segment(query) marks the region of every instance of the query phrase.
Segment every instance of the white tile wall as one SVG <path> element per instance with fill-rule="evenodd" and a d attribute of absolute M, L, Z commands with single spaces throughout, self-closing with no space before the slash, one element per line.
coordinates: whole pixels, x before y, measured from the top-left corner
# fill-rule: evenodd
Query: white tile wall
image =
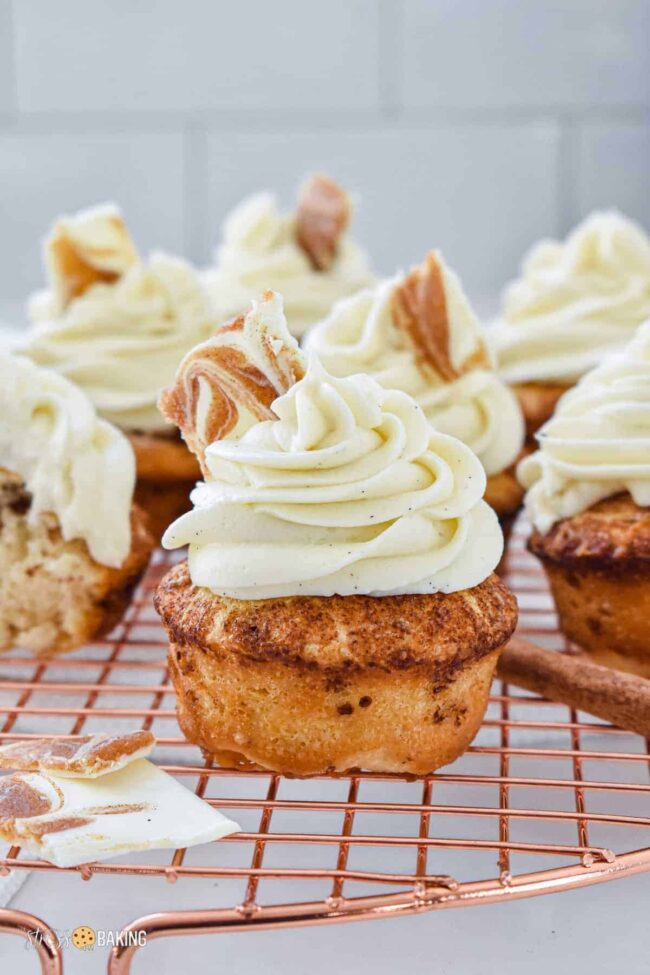
<path fill-rule="evenodd" d="M 628 104 L 647 106 L 650 81 L 650 3 L 639 0 L 459 0 L 407 0 L 403 5 L 405 17 L 404 40 L 404 105 L 413 107 L 458 106 L 465 108 L 496 107 L 540 107 L 583 108 Z"/>
<path fill-rule="evenodd" d="M 0 113 L 8 112 L 14 107 L 14 97 L 15 93 L 13 71 L 12 30 L 12 12 L 9 3 L 4 0 L 0 0 Z"/>
<path fill-rule="evenodd" d="M 164 110 L 239 109 L 376 109 L 378 105 L 378 6 L 375 0 L 329 0 L 321 5 L 298 0 L 154 0 L 106 0 L 102 2 L 83 0 L 19 0 L 15 7 L 16 55 L 19 106 L 24 111 Z"/>
<path fill-rule="evenodd" d="M 205 263 L 216 241 L 222 216 L 243 194 L 269 185 L 289 204 L 305 170 L 328 169 L 360 194 L 356 228 L 382 271 L 417 260 L 426 247 L 438 244 L 458 267 L 472 294 L 493 293 L 514 273 L 522 251 L 540 234 L 561 233 L 590 207 L 615 203 L 650 226 L 649 162 L 650 90 L 650 1 L 639 0 L 313 0 L 0 0 L 0 304 L 18 301 L 41 280 L 38 241 L 55 214 L 112 196 L 120 201 L 143 249 L 163 245 Z"/>
<path fill-rule="evenodd" d="M 582 216 L 595 207 L 615 206 L 640 220 L 646 227 L 650 227 L 650 123 L 631 123 L 609 124 L 593 123 L 581 126 L 577 139 L 577 160 L 578 172 L 576 206 L 577 216 Z"/>
<path fill-rule="evenodd" d="M 108 199 L 118 199 L 122 205 L 135 239 L 144 252 L 155 246 L 178 252 L 184 249 L 183 222 L 183 148 L 181 136 L 171 134 L 149 134 L 107 135 L 94 133 L 80 135 L 0 134 L 0 205 L 3 260 L 0 273 L 5 297 L 14 300 L 43 285 L 40 246 L 41 237 L 58 214 Z"/>
<path fill-rule="evenodd" d="M 366 244 L 379 270 L 387 273 L 421 259 L 431 246 L 440 246 L 474 293 L 485 294 L 512 272 L 524 248 L 530 244 L 531 227 L 544 234 L 555 232 L 558 164 L 558 128 L 553 123 L 509 126 L 439 125 L 418 129 L 390 126 L 378 131 L 333 130 L 308 133 L 292 130 L 268 133 L 214 134 L 209 139 L 208 225 L 212 243 L 216 242 L 221 216 L 244 195 L 258 188 L 261 158 L 266 179 L 287 206 L 292 202 L 300 174 L 320 168 L 332 174 L 357 194 L 355 232 Z"/>

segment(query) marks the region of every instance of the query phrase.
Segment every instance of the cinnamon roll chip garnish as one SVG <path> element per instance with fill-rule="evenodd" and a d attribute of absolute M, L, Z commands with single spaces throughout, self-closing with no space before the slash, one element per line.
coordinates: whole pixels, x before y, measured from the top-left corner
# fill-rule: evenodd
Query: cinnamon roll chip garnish
<path fill-rule="evenodd" d="M 52 738 L 31 739 L 12 743 L 0 747 L 0 769 L 52 772 L 62 776 L 92 778 L 117 770 L 130 762 L 149 754 L 155 743 L 155 737 L 149 731 L 137 731 L 121 735 L 98 734 L 73 740 Z"/>
<path fill-rule="evenodd" d="M 299 245 L 309 258 L 315 270 L 324 272 L 330 268 L 336 256 L 339 241 L 349 222 L 351 210 L 349 197 L 334 181 L 323 175 L 315 174 L 304 183 L 299 193 L 296 221 L 296 238 Z"/>
<path fill-rule="evenodd" d="M 258 301 L 254 301 L 249 312 L 222 326 L 213 338 L 193 349 L 180 364 L 174 385 L 163 391 L 159 400 L 159 407 L 164 416 L 178 426 L 188 446 L 196 456 L 205 474 L 205 447 L 217 440 L 224 439 L 236 429 L 239 436 L 255 422 L 275 418 L 270 405 L 305 374 L 304 358 L 295 340 L 289 334 L 282 315 L 282 301 L 279 295 L 269 291 Z"/>
<path fill-rule="evenodd" d="M 443 381 L 452 382 L 471 369 L 489 365 L 488 353 L 481 342 L 477 351 L 456 366 L 451 357 L 451 334 L 442 268 L 435 253 L 429 252 L 422 264 L 414 268 L 394 290 L 392 300 L 393 319 L 397 328 L 404 332 L 412 345 L 418 359 L 432 367 Z"/>
<path fill-rule="evenodd" d="M 102 207 L 85 211 L 72 218 L 63 218 L 56 223 L 45 244 L 45 257 L 51 286 L 61 312 L 76 298 L 82 295 L 93 285 L 99 283 L 115 283 L 138 259 L 138 254 L 119 211 L 112 207 Z"/>

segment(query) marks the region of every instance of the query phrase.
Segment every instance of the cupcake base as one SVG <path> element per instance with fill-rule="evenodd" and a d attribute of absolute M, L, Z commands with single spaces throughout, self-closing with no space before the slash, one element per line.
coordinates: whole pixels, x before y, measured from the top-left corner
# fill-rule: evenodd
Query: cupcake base
<path fill-rule="evenodd" d="M 452 761 L 466 749 L 480 726 L 499 652 L 516 625 L 516 602 L 495 575 L 471 590 L 459 593 L 377 598 L 363 596 L 303 597 L 254 601 L 228 600 L 192 586 L 186 563 L 171 569 L 156 592 L 155 603 L 170 637 L 170 668 L 177 694 L 179 723 L 188 739 L 226 765 L 252 764 L 286 774 L 300 776 L 363 768 L 371 771 L 424 774 Z"/>
<path fill-rule="evenodd" d="M 557 403 L 561 396 L 571 387 L 569 385 L 529 382 L 531 383 L 514 384 L 512 388 L 518 399 L 526 422 L 526 433 L 535 450 L 535 443 L 532 439 L 537 431 L 553 414 Z"/>
<path fill-rule="evenodd" d="M 601 502 L 580 515 L 558 522 L 546 535 L 534 531 L 528 547 L 542 561 L 556 605 L 561 629 L 567 637 L 585 650 L 599 663 L 650 678 L 650 510 L 639 508 L 628 494 L 621 494 Z"/>
<path fill-rule="evenodd" d="M 43 513 L 32 523 L 26 521 L 31 499 L 24 488 L 21 479 L 4 471 L 0 481 L 0 651 L 17 647 L 29 650 L 37 656 L 48 657 L 72 650 L 109 632 L 119 621 L 130 602 L 132 593 L 148 563 L 154 542 L 144 525 L 144 516 L 134 507 L 132 514 L 132 548 L 127 558 L 119 570 L 94 562 L 83 540 L 63 541 L 56 517 L 50 513 Z"/>
<path fill-rule="evenodd" d="M 134 500 L 149 518 L 149 529 L 158 542 L 167 527 L 177 518 L 191 508 L 189 494 L 202 475 L 195 457 L 179 437 L 134 432 L 128 435 L 136 456 L 137 478 Z"/>

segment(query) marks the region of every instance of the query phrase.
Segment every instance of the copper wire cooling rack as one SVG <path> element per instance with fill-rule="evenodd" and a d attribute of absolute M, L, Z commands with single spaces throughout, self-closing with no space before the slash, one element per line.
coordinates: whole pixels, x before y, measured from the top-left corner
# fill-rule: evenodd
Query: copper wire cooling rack
<path fill-rule="evenodd" d="M 650 869 L 650 757 L 644 740 L 569 709 L 495 682 L 484 724 L 469 751 L 453 765 L 421 779 L 366 773 L 295 780 L 257 771 L 233 771 L 212 767 L 183 738 L 175 721 L 173 693 L 166 668 L 164 636 L 151 605 L 152 590 L 169 564 L 168 556 L 159 553 L 124 620 L 109 639 L 69 656 L 44 663 L 16 655 L 0 658 L 0 739 L 6 741 L 49 733 L 68 738 L 108 728 L 154 730 L 158 742 L 154 757 L 160 765 L 241 824 L 243 831 L 213 845 L 74 868 L 86 880 L 97 874 L 158 877 L 163 882 L 196 883 L 196 878 L 212 879 L 205 910 L 159 913 L 135 920 L 124 933 L 145 931 L 149 938 L 377 918 L 512 899 L 586 885 Z M 508 557 L 508 578 L 520 602 L 520 633 L 550 648 L 565 649 L 541 570 L 524 549 L 525 525 L 516 524 Z M 40 918 L 0 910 L 0 933 L 40 933 L 35 940 L 44 973 L 62 973 L 62 958 L 51 930 Z M 0 870 L 58 870 L 45 862 L 29 860 L 16 847 L 3 852 Z M 108 960 L 109 974 L 127 975 L 137 944 L 114 948 Z M 227 897 L 225 906 L 215 906 L 215 897 Z"/>

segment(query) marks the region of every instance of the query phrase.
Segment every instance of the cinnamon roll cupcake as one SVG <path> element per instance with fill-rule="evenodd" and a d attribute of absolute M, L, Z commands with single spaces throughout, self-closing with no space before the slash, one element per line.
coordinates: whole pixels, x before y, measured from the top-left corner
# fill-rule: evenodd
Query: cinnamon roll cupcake
<path fill-rule="evenodd" d="M 429 252 L 423 263 L 405 275 L 399 274 L 336 304 L 330 315 L 310 331 L 305 344 L 316 352 L 327 370 L 338 377 L 361 372 L 369 374 L 387 389 L 400 389 L 414 397 L 435 429 L 461 439 L 479 457 L 487 475 L 486 499 L 508 528 L 524 497 L 514 469 L 524 442 L 524 420 L 515 396 L 496 375 L 495 364 L 483 332 L 454 272 L 447 266 L 439 252 Z"/>
<path fill-rule="evenodd" d="M 170 665 L 177 696 L 179 720 L 185 735 L 224 765 L 252 764 L 287 774 L 304 775 L 361 768 L 387 772 L 423 774 L 452 761 L 466 749 L 480 725 L 499 652 L 516 625 L 516 602 L 493 572 L 504 545 L 496 515 L 482 499 L 486 476 L 477 458 L 458 439 L 432 429 L 419 405 L 403 391 L 388 391 L 368 376 L 334 378 L 313 356 L 307 365 L 286 331 L 280 295 L 267 293 L 246 316 L 185 357 L 174 386 L 162 396 L 162 409 L 181 426 L 188 444 L 198 453 L 205 479 L 192 493 L 193 509 L 168 528 L 162 542 L 168 549 L 188 545 L 188 559 L 164 577 L 154 600 L 170 638 Z M 248 365 L 230 357 L 233 335 Z"/>
<path fill-rule="evenodd" d="M 227 218 L 224 225 L 222 242 L 216 253 L 216 267 L 205 273 L 204 280 L 212 300 L 218 321 L 225 321 L 247 311 L 251 297 L 271 288 L 282 293 L 289 329 L 296 336 L 301 336 L 307 328 L 326 315 L 335 301 L 369 284 L 373 279 L 365 254 L 347 235 L 352 209 L 349 197 L 333 180 L 321 175 L 314 175 L 307 180 L 299 191 L 296 211 L 286 214 L 280 213 L 275 197 L 269 193 L 259 193 L 243 201 Z"/>
<path fill-rule="evenodd" d="M 534 527 L 529 546 L 543 563 L 556 603 L 561 627 L 567 636 L 604 664 L 650 677 L 650 644 L 647 639 L 650 616 L 650 324 L 648 320 L 622 352 L 613 355 L 586 376 L 559 403 L 555 416 L 539 431 L 539 451 L 524 461 L 518 470 L 523 484 L 528 488 L 525 504 Z"/>
<path fill-rule="evenodd" d="M 121 616 L 146 565 L 155 542 L 146 530 L 144 514 L 132 504 L 135 475 L 135 457 L 127 439 L 114 426 L 99 418 L 86 396 L 68 380 L 21 357 L 0 353 L 0 607 L 0 651 L 18 646 L 43 657 L 71 650 L 109 631 Z"/>
<path fill-rule="evenodd" d="M 199 467 L 174 430 L 159 413 L 156 403 L 160 391 L 171 381 L 185 352 L 210 335 L 216 324 L 199 277 L 185 261 L 157 252 L 146 262 L 141 261 L 117 208 L 104 205 L 58 220 L 46 242 L 44 255 L 51 289 L 32 298 L 29 311 L 34 323 L 22 351 L 37 363 L 55 370 L 80 385 L 102 416 L 121 428 L 131 441 L 137 460 L 136 500 L 149 515 L 151 528 L 157 538 L 174 518 L 187 509 L 189 492 L 200 475 Z"/>
<path fill-rule="evenodd" d="M 524 259 L 521 276 L 505 290 L 502 317 L 490 331 L 498 359 L 500 376 L 511 385 L 519 398 L 526 420 L 528 433 L 530 437 L 551 417 L 560 396 L 609 354 L 622 349 L 640 323 L 650 316 L 650 240 L 641 227 L 614 211 L 595 212 L 575 229 L 564 242 L 545 240 L 536 245 Z"/>

